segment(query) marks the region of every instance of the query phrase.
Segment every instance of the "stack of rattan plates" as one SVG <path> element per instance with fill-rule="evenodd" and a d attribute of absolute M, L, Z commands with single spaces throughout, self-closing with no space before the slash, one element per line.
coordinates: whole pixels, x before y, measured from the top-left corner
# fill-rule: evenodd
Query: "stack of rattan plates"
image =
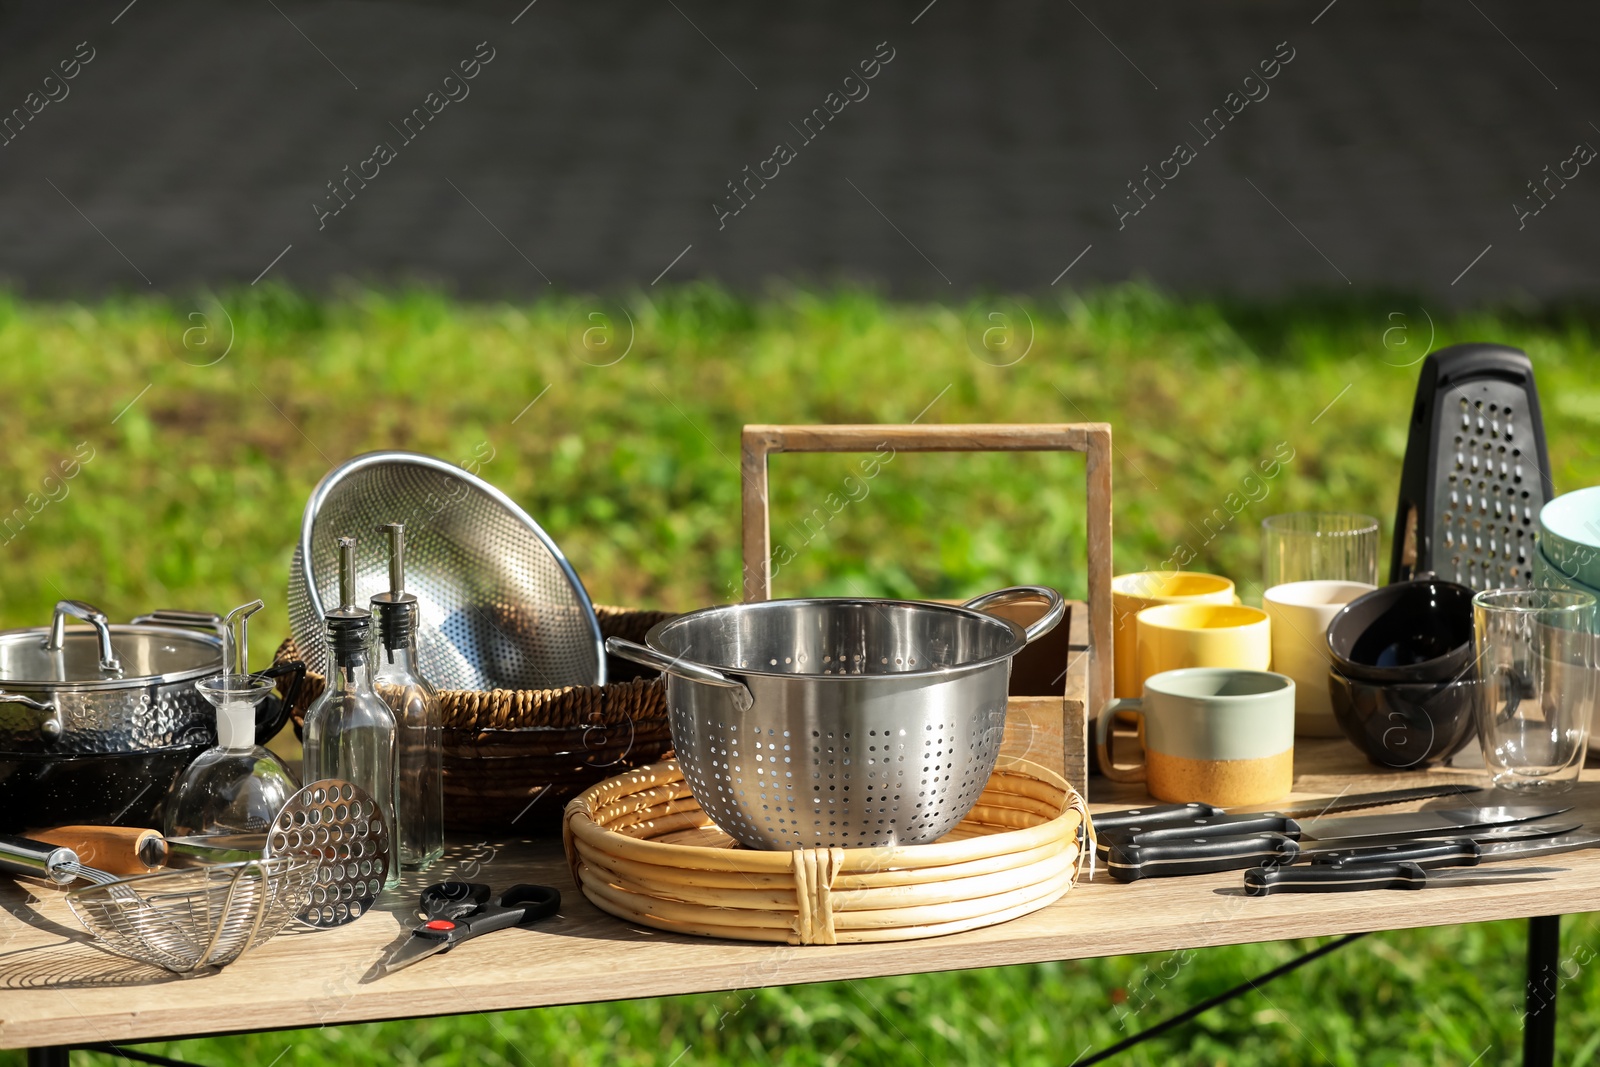
<path fill-rule="evenodd" d="M 572 800 L 565 812 L 565 844 L 575 881 L 594 905 L 619 918 L 667 931 L 744 940 L 813 944 L 906 940 L 976 929 L 1025 915 L 1058 900 L 1071 885 L 1080 863 L 1079 832 L 1087 817 L 1083 799 L 1061 776 L 1028 761 L 1001 759 L 976 806 L 956 829 L 933 844 L 877 848 L 810 848 L 791 851 L 758 851 L 741 848 L 702 812 L 675 762 L 666 761 L 606 780 Z"/>

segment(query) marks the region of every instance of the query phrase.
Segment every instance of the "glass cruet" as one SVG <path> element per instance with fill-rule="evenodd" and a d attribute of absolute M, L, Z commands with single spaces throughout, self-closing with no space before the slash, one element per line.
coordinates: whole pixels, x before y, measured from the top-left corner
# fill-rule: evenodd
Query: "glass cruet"
<path fill-rule="evenodd" d="M 395 759 L 396 727 L 394 714 L 375 692 L 372 670 L 372 616 L 367 610 L 355 606 L 355 538 L 340 538 L 340 607 L 325 613 L 329 674 L 325 690 L 307 710 L 304 729 L 304 778 L 307 783 L 333 778 L 350 782 L 373 796 L 390 828 L 391 855 L 386 889 L 398 884 L 399 877 Z"/>
<path fill-rule="evenodd" d="M 207 839 L 232 838 L 227 847 L 248 847 L 244 838 L 260 837 L 262 841 L 274 817 L 299 787 L 294 775 L 278 756 L 256 743 L 257 707 L 275 688 L 271 679 L 250 676 L 247 663 L 247 619 L 264 605 L 259 599 L 231 611 L 223 627 L 223 674 L 197 683 L 196 689 L 217 711 L 217 745 L 203 752 L 176 780 L 165 803 L 164 830 L 166 837 L 193 841 L 202 847 Z"/>
<path fill-rule="evenodd" d="M 388 536 L 390 590 L 371 597 L 371 607 L 379 625 L 375 689 L 394 715 L 397 734 L 396 761 L 398 780 L 398 826 L 395 832 L 402 867 L 409 870 L 424 870 L 442 855 L 444 847 L 443 820 L 442 721 L 437 691 L 419 672 L 415 639 L 419 614 L 418 599 L 404 588 L 404 523 L 390 523 L 378 528 Z"/>

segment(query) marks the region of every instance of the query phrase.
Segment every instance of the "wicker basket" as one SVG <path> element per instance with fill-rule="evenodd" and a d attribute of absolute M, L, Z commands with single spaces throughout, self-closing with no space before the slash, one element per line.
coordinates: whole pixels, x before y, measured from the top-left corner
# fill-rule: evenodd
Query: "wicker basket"
<path fill-rule="evenodd" d="M 631 663 L 608 657 L 608 684 L 546 690 L 440 691 L 443 721 L 445 815 L 447 828 L 522 834 L 553 833 L 560 825 L 562 805 L 590 785 L 623 770 L 651 763 L 670 747 L 664 684 Z M 602 634 L 636 640 L 673 613 L 597 607 Z M 324 677 L 309 672 L 293 713 L 297 734 L 302 727 L 305 710 L 325 688 Z M 300 658 L 292 638 L 278 648 L 277 660 Z"/>
<path fill-rule="evenodd" d="M 676 762 L 668 761 L 620 775 L 590 788 L 566 806 L 564 840 L 574 880 L 593 904 L 618 918 L 666 931 L 742 940 L 810 944 L 908 940 L 974 929 L 1025 915 L 1058 900 L 1072 884 L 1080 860 L 1079 829 L 1087 825 L 1084 799 L 1057 774 L 1027 761 L 1002 758 L 972 813 L 953 831 L 934 844 L 885 848 L 816 848 L 789 852 L 745 850 L 714 826 L 695 801 Z"/>

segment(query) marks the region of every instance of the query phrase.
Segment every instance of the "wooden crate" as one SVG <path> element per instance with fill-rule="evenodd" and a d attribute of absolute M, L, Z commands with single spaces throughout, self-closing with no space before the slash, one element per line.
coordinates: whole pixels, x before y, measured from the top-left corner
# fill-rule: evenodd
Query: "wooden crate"
<path fill-rule="evenodd" d="M 900 452 L 1054 451 L 1082 452 L 1086 456 L 1087 602 L 1071 612 L 1059 696 L 1012 696 L 1005 753 L 1037 761 L 1080 786 L 1088 781 L 1088 711 L 1109 699 L 1112 691 L 1112 632 L 1111 427 L 1103 423 L 1026 425 L 746 425 L 742 438 L 743 595 L 746 602 L 771 599 L 771 544 L 768 484 L 768 455 L 779 452 L 870 453 L 888 447 Z"/>

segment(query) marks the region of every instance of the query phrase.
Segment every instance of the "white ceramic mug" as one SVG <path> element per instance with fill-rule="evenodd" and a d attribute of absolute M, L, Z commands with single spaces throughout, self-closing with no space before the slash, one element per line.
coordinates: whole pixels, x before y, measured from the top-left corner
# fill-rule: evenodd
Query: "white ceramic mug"
<path fill-rule="evenodd" d="M 1315 580 L 1281 584 L 1268 589 L 1263 596 L 1263 605 L 1272 623 L 1272 670 L 1296 680 L 1295 734 L 1304 737 L 1343 737 L 1332 708 L 1328 682 L 1331 660 L 1326 637 L 1327 628 L 1338 611 L 1349 602 L 1373 590 L 1375 586 L 1357 581 Z"/>

